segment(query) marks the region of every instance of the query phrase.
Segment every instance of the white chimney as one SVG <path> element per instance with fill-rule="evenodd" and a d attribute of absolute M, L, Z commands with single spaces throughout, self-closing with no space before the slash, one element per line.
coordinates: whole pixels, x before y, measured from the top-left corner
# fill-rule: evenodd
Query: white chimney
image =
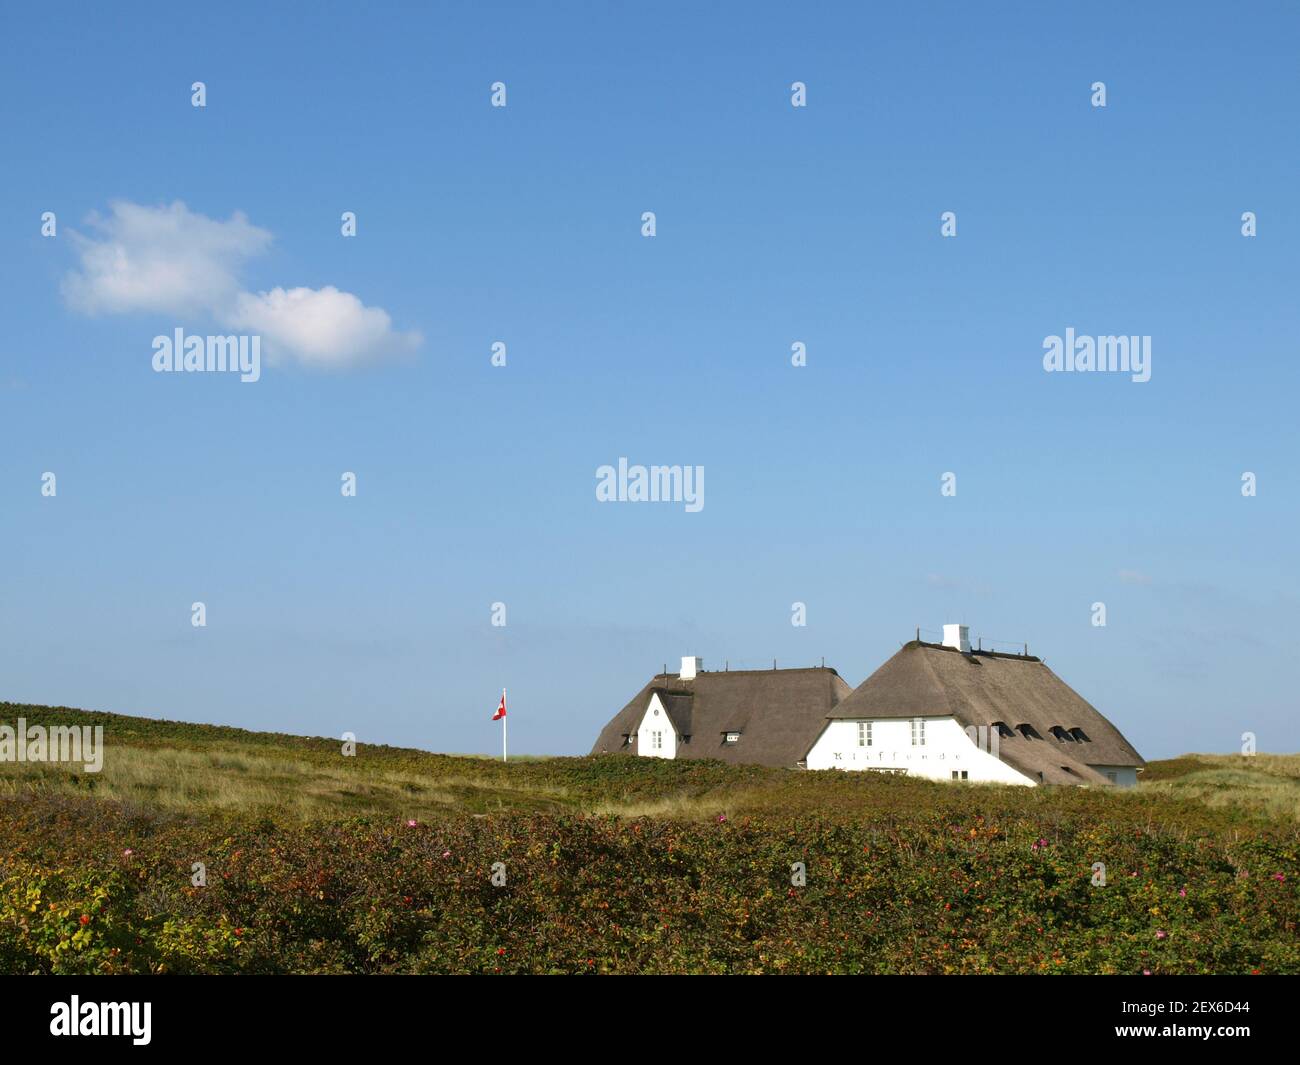
<path fill-rule="evenodd" d="M 692 680 L 696 677 L 697 673 L 702 672 L 702 659 L 694 656 L 684 656 L 681 660 L 680 680 Z"/>
<path fill-rule="evenodd" d="M 969 632 L 969 626 L 962 624 L 943 624 L 943 645 L 957 649 L 963 653 L 970 653 Z"/>

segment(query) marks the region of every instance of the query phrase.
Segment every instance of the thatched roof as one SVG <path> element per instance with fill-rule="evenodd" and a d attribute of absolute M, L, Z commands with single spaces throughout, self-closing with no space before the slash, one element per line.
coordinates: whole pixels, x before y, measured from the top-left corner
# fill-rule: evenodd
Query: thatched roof
<path fill-rule="evenodd" d="M 852 689 L 831 667 L 775 670 L 700 672 L 690 681 L 671 674 L 657 674 L 602 730 L 591 753 L 636 754 L 636 747 L 626 745 L 625 738 L 636 731 L 653 695 L 657 693 L 679 734 L 691 737 L 677 748 L 677 759 L 712 758 L 734 763 L 793 767 L 804 758 L 838 700 L 847 696 Z M 727 745 L 723 740 L 727 732 L 740 732 L 739 742 Z"/>
<path fill-rule="evenodd" d="M 1012 734 L 999 736 L 999 758 L 1032 779 L 1046 783 L 1107 784 L 1108 780 L 1090 766 L 1145 766 L 1143 758 L 1107 719 L 1035 657 L 975 651 L 966 654 L 947 646 L 911 641 L 829 712 L 830 719 L 873 719 L 953 716 L 963 727 L 1005 724 Z M 1028 726 L 1038 738 L 1024 736 L 1021 726 Z"/>

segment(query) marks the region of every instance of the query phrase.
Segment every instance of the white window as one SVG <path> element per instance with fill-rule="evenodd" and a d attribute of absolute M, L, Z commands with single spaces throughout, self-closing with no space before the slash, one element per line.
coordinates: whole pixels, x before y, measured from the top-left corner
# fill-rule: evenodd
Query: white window
<path fill-rule="evenodd" d="M 911 740 L 912 746 L 925 746 L 925 719 L 913 719 L 911 723 Z"/>
<path fill-rule="evenodd" d="M 953 780 L 967 780 L 970 772 L 963 770 L 961 771 L 952 771 L 951 778 Z"/>
<path fill-rule="evenodd" d="M 1107 771 L 1106 774 L 1107 777 L 1111 783 L 1117 783 L 1117 773 L 1114 771 Z"/>
<path fill-rule="evenodd" d="M 872 746 L 872 722 L 858 722 L 858 747 L 868 747 Z"/>
<path fill-rule="evenodd" d="M 661 750 L 663 746 L 663 732 L 660 730 L 653 730 L 651 733 L 651 743 L 652 749 Z"/>
<path fill-rule="evenodd" d="M 726 743 L 731 744 L 737 743 L 740 737 L 740 732 L 727 732 L 724 738 Z"/>

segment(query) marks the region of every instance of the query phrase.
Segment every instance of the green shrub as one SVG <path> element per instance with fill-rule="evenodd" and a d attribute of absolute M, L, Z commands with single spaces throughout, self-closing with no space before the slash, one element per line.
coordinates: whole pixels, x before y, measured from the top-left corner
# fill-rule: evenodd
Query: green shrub
<path fill-rule="evenodd" d="M 0 969 L 6 972 L 653 973 L 695 972 L 1072 973 L 1300 972 L 1300 841 L 1292 826 L 1191 833 L 1120 805 L 1105 819 L 1071 795 L 936 787 L 939 809 L 897 800 L 909 791 L 886 788 L 871 818 L 805 812 L 796 796 L 789 811 L 685 821 L 581 815 L 454 817 L 413 826 L 394 818 L 298 823 L 236 817 L 154 816 L 102 801 L 38 795 L 0 800 Z M 207 865 L 207 887 L 190 884 L 195 861 Z M 1106 863 L 1106 887 L 1092 887 L 1092 864 Z M 807 886 L 791 885 L 793 862 L 806 864 Z M 495 862 L 506 865 L 504 887 L 489 880 Z"/>

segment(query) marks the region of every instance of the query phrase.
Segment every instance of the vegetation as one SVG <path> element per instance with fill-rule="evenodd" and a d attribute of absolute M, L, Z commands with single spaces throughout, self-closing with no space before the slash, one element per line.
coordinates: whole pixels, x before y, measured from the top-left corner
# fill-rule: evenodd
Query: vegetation
<path fill-rule="evenodd" d="M 0 703 L 0 724 L 103 724 L 108 750 L 100 774 L 65 765 L 0 763 L 0 972 L 1103 972 L 1107 973 L 1300 972 L 1300 827 L 1296 819 L 1300 757 L 1189 757 L 1151 765 L 1140 788 L 1125 792 L 937 784 L 901 777 L 610 757 L 502 762 L 364 745 L 345 758 L 337 741 Z"/>

